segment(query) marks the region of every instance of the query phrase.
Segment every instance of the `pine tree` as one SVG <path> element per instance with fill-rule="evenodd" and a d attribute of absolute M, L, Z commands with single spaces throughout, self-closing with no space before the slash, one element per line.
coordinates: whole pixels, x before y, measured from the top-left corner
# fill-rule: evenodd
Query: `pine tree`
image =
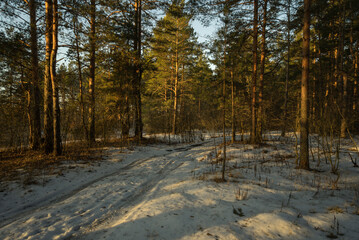
<path fill-rule="evenodd" d="M 142 71 L 141 67 L 142 45 L 142 0 L 135 0 L 135 18 L 134 45 L 135 57 L 134 80 L 134 87 L 135 109 L 136 107 L 135 114 L 135 137 L 140 141 L 142 137 L 143 128 L 142 123 L 142 115 L 141 92 L 141 87 Z"/>
<path fill-rule="evenodd" d="M 89 43 L 90 47 L 89 52 L 90 56 L 89 79 L 89 94 L 90 98 L 89 109 L 89 143 L 91 144 L 95 142 L 96 133 L 95 124 L 95 81 L 96 47 L 96 0 L 91 0 L 90 5 L 89 16 L 90 14 L 90 24 Z"/>
<path fill-rule="evenodd" d="M 308 118 L 309 108 L 308 100 L 309 66 L 309 62 L 310 40 L 310 8 L 311 0 L 305 0 L 304 3 L 303 31 L 303 49 L 302 68 L 301 91 L 301 107 L 300 130 L 300 157 L 299 168 L 304 169 L 309 169 L 309 146 L 308 142 L 309 128 Z"/>
<path fill-rule="evenodd" d="M 37 5 L 38 3 L 34 0 L 29 0 L 28 5 L 29 5 L 30 19 L 30 24 L 31 46 L 31 61 L 32 69 L 31 67 L 32 75 L 32 88 L 31 86 L 32 110 L 30 128 L 30 145 L 33 150 L 37 150 L 40 148 L 41 132 L 41 127 L 40 104 L 40 99 L 39 76 L 39 70 L 38 55 L 37 20 Z"/>
<path fill-rule="evenodd" d="M 58 5 L 57 0 L 53 0 L 52 7 L 52 12 L 53 10 L 52 17 L 53 17 L 52 22 L 52 44 L 50 64 L 51 85 L 52 87 L 53 118 L 54 136 L 54 153 L 57 155 L 62 155 L 61 125 L 59 97 L 58 81 L 56 71 L 57 54 L 58 48 Z"/>
<path fill-rule="evenodd" d="M 170 97 L 172 104 L 171 130 L 172 134 L 176 134 L 178 130 L 180 95 L 184 83 L 183 79 L 187 78 L 183 70 L 188 64 L 188 60 L 191 55 L 191 52 L 193 48 L 193 29 L 189 26 L 190 16 L 184 12 L 184 5 L 183 1 L 173 1 L 164 18 L 158 22 L 156 28 L 154 29 L 153 50 L 153 54 L 156 60 L 156 67 L 158 68 L 159 76 L 151 81 L 160 83 L 163 87 L 165 102 L 167 102 Z M 171 111 L 167 107 L 165 111 Z"/>
<path fill-rule="evenodd" d="M 257 39 L 258 33 L 258 0 L 254 0 L 254 4 L 253 25 L 253 44 L 252 48 L 253 58 L 252 79 L 252 104 L 251 108 L 252 112 L 252 116 L 251 121 L 252 121 L 251 132 L 251 143 L 253 144 L 258 142 L 257 127 L 257 60 L 257 49 L 258 37 Z"/>
<path fill-rule="evenodd" d="M 52 95 L 51 72 L 51 55 L 53 40 L 52 29 L 53 31 L 53 4 L 52 0 L 45 0 L 45 24 L 46 28 L 45 32 L 46 48 L 45 71 L 44 88 L 44 149 L 45 153 L 52 153 L 54 148 L 54 129 L 53 122 L 54 124 L 53 115 L 53 100 Z"/>
<path fill-rule="evenodd" d="M 260 67 L 259 87 L 258 102 L 258 106 L 259 104 L 258 111 L 258 137 L 260 141 L 262 139 L 262 135 L 264 118 L 264 104 L 263 100 L 264 82 L 265 65 L 266 55 L 266 31 L 267 31 L 266 27 L 267 23 L 267 6 L 268 0 L 264 0 L 263 12 L 262 29 L 262 44 L 261 48 Z"/>

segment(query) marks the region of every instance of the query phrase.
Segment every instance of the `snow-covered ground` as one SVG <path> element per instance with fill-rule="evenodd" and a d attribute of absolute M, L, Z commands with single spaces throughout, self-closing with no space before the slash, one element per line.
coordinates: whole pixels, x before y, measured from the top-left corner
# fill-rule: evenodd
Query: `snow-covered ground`
<path fill-rule="evenodd" d="M 38 185 L 23 186 L 19 183 L 2 183 L 0 195 L 0 239 L 176 239 L 326 239 L 330 238 L 347 239 L 359 239 L 359 168 L 354 168 L 347 153 L 351 152 L 353 158 L 359 158 L 350 141 L 343 141 L 340 157 L 339 175 L 330 174 L 330 165 L 325 163 L 324 156 L 321 152 L 321 164 L 317 167 L 317 154 L 315 146 L 312 153 L 316 161 L 309 164 L 318 171 L 305 171 L 295 169 L 295 146 L 292 138 L 280 139 L 274 136 L 262 146 L 234 144 L 228 146 L 227 151 L 228 158 L 226 176 L 227 182 L 220 182 L 222 163 L 217 161 L 221 156 L 220 139 L 208 139 L 201 143 L 169 145 L 154 145 L 123 151 L 112 148 L 107 150 L 108 156 L 105 161 L 73 166 L 63 166 L 61 173 L 51 176 L 43 176 L 37 180 Z"/>

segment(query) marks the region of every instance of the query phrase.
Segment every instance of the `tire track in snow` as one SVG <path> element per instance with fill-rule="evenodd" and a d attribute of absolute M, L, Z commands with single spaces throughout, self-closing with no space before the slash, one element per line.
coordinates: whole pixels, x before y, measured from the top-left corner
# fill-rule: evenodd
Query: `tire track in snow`
<path fill-rule="evenodd" d="M 123 215 L 143 199 L 144 196 L 150 191 L 163 179 L 171 172 L 175 170 L 181 166 L 184 162 L 179 163 L 174 166 L 170 167 L 175 161 L 174 159 L 164 166 L 161 170 L 157 172 L 156 176 L 142 184 L 138 187 L 134 193 L 127 197 L 123 199 L 119 204 L 114 206 L 115 210 L 110 211 L 102 217 L 97 219 L 92 223 L 86 226 L 82 226 L 79 233 L 75 233 L 64 239 L 81 239 L 82 235 L 92 231 L 101 225 L 110 222 L 114 218 Z"/>
<path fill-rule="evenodd" d="M 132 208 L 136 206 L 139 202 L 143 200 L 144 196 L 150 191 L 163 179 L 170 173 L 178 168 L 183 165 L 184 161 L 180 162 L 179 164 L 173 165 L 179 157 L 175 156 L 173 157 L 177 159 L 173 159 L 167 163 L 164 167 L 159 170 L 154 177 L 148 180 L 142 184 L 129 196 L 123 199 L 120 204 L 114 205 L 114 210 L 110 211 L 106 214 L 92 223 L 86 226 L 81 226 L 80 232 L 72 234 L 65 239 L 74 239 L 72 238 L 80 239 L 85 234 L 92 231 L 101 225 L 105 224 L 109 222 L 114 218 L 122 215 L 128 212 Z M 209 141 L 203 141 L 205 142 L 198 143 L 177 148 L 170 150 L 170 153 L 165 155 L 167 156 L 176 152 L 185 152 L 199 146 L 202 146 Z M 183 156 L 184 158 L 187 156 Z"/>
<path fill-rule="evenodd" d="M 0 224 L 1 231 L 9 225 L 18 221 L 21 225 L 24 219 L 29 219 L 37 214 L 41 216 L 41 211 L 52 208 L 56 208 L 58 204 L 60 204 L 73 197 L 76 197 L 76 194 L 99 183 L 107 178 L 114 177 L 124 178 L 127 181 L 126 174 L 130 173 L 135 168 L 141 168 L 142 165 L 152 160 L 158 161 L 163 161 L 163 158 L 170 156 L 172 154 L 180 152 L 185 152 L 195 147 L 205 144 L 207 142 L 202 142 L 202 143 L 190 145 L 174 149 L 168 153 L 160 155 L 157 155 L 142 159 L 136 160 L 113 172 L 97 178 L 87 183 L 82 185 L 68 193 L 46 203 L 41 205 L 36 203 L 24 207 L 24 211 L 12 216 L 6 220 L 2 221 Z M 121 213 L 122 209 L 131 205 L 134 201 L 139 199 L 155 186 L 160 181 L 168 175 L 172 171 L 181 166 L 183 162 L 173 165 L 178 157 L 174 156 L 175 159 L 169 161 L 158 171 L 154 172 L 154 177 L 146 179 L 146 181 L 137 186 L 134 191 L 131 191 L 130 195 L 122 198 L 113 205 L 111 207 L 104 215 L 99 218 L 94 220 L 90 217 L 89 222 L 81 222 L 81 226 L 74 226 L 71 234 L 70 232 L 70 237 L 79 230 L 83 233 L 82 229 L 91 229 L 105 222 L 115 216 Z M 96 196 L 96 200 L 100 202 L 107 197 L 106 193 L 103 193 Z M 86 210 L 91 211 L 93 206 L 91 206 Z"/>
<path fill-rule="evenodd" d="M 180 164 L 172 165 L 177 159 L 173 159 L 165 165 L 162 169 L 158 171 L 156 176 L 142 184 L 134 193 L 126 198 L 122 203 L 115 206 L 115 210 L 109 212 L 102 217 L 95 220 L 91 225 L 81 227 L 80 231 L 79 233 L 75 233 L 64 239 L 82 239 L 87 233 L 95 230 L 100 226 L 104 224 L 109 223 L 115 218 L 123 215 L 130 211 L 134 207 L 144 199 L 145 195 L 153 189 L 156 185 L 173 171 L 182 166 L 185 161 L 188 161 L 188 159 L 179 163 Z M 179 152 L 185 152 L 199 146 L 209 143 L 209 141 L 205 141 L 200 143 L 199 143 L 177 148 L 172 150 Z M 181 158 L 185 158 L 190 154 L 185 154 Z M 177 155 L 175 158 L 179 158 Z"/>
<path fill-rule="evenodd" d="M 7 218 L 3 213 L 0 217 L 2 220 L 0 224 L 0 229 L 16 221 L 17 220 L 32 214 L 33 213 L 64 201 L 70 198 L 78 193 L 94 184 L 103 180 L 109 177 L 120 174 L 124 171 L 129 170 L 135 167 L 139 167 L 142 164 L 150 160 L 161 157 L 164 157 L 173 153 L 172 152 L 161 155 L 157 155 L 142 159 L 138 159 L 115 171 L 97 178 L 82 185 L 67 193 L 60 196 L 56 196 L 44 203 L 42 199 L 34 203 L 29 204 L 24 206 L 20 209 L 17 209 L 17 211 L 22 211 Z M 9 215 L 8 211 L 6 214 Z"/>

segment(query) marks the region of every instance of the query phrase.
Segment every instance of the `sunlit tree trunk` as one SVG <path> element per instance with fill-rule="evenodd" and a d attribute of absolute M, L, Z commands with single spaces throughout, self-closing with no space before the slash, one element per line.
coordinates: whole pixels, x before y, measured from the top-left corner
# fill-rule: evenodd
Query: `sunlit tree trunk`
<path fill-rule="evenodd" d="M 52 87 L 53 106 L 54 136 L 54 154 L 58 155 L 62 154 L 61 127 L 60 120 L 60 112 L 58 86 L 58 80 L 56 74 L 56 65 L 58 45 L 58 7 L 57 0 L 53 0 L 53 9 L 52 7 L 53 12 L 52 33 L 52 47 L 51 54 L 50 67 Z"/>
<path fill-rule="evenodd" d="M 309 110 L 308 96 L 309 70 L 309 62 L 310 40 L 310 6 L 311 0 L 304 0 L 303 35 L 303 49 L 302 68 L 301 91 L 301 107 L 300 130 L 300 157 L 299 168 L 304 169 L 309 169 L 309 146 L 308 142 L 309 128 L 308 118 Z"/>
<path fill-rule="evenodd" d="M 45 16 L 46 26 L 45 37 L 46 43 L 45 64 L 45 68 L 44 91 L 44 149 L 45 153 L 49 153 L 53 152 L 54 146 L 54 137 L 53 114 L 53 104 L 52 93 L 51 70 L 51 54 L 53 41 L 52 40 L 53 15 L 52 4 L 53 6 L 52 0 L 45 0 Z"/>
<path fill-rule="evenodd" d="M 266 50 L 266 33 L 267 13 L 267 4 L 268 0 L 264 0 L 263 13 L 262 34 L 262 40 L 261 57 L 260 62 L 261 66 L 260 70 L 259 87 L 259 97 L 258 102 L 259 106 L 258 111 L 258 137 L 260 141 L 262 138 L 263 124 L 264 120 L 263 99 L 264 77 L 265 66 Z"/>

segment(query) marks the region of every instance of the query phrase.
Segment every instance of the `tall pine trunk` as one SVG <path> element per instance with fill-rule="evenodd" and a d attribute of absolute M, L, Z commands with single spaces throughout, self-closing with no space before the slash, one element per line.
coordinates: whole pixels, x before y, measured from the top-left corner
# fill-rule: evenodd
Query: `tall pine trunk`
<path fill-rule="evenodd" d="M 176 48 L 175 62 L 175 73 L 174 92 L 174 96 L 173 115 L 173 119 L 172 130 L 172 134 L 176 134 L 177 132 L 177 120 L 178 102 L 178 91 L 179 73 L 179 62 L 178 51 Z M 176 46 L 177 48 L 177 38 L 176 40 Z"/>
<path fill-rule="evenodd" d="M 232 107 L 231 112 L 232 132 L 232 143 L 236 142 L 235 141 L 236 135 L 235 133 L 236 131 L 235 118 L 235 101 L 234 95 L 235 91 L 234 86 L 234 79 L 233 68 L 230 73 L 231 75 L 231 109 Z"/>
<path fill-rule="evenodd" d="M 223 59 L 223 78 L 222 99 L 222 112 L 223 142 L 223 153 L 222 172 L 222 181 L 225 181 L 225 177 L 226 159 L 226 88 L 227 68 L 227 34 L 228 28 L 227 30 L 228 19 L 228 15 L 229 11 L 228 6 L 228 1 L 226 1 L 226 4 L 224 10 L 224 14 L 225 18 L 224 23 L 225 24 L 224 29 L 224 38 Z"/>
<path fill-rule="evenodd" d="M 135 7 L 135 39 L 134 44 L 136 57 L 135 68 L 135 73 L 134 77 L 135 81 L 134 83 L 135 103 L 136 110 L 135 113 L 135 137 L 140 141 L 142 137 L 143 130 L 142 117 L 141 89 L 142 72 L 141 65 L 141 54 L 142 40 L 141 42 L 142 34 L 142 0 L 136 0 Z"/>
<path fill-rule="evenodd" d="M 39 74 L 38 51 L 38 45 L 37 47 L 38 41 L 37 33 L 36 14 L 36 9 L 37 9 L 35 0 L 29 0 L 30 20 L 30 26 L 31 48 L 31 63 L 32 67 L 31 72 L 32 83 L 31 90 L 31 112 L 30 116 L 31 118 L 30 123 L 31 125 L 30 144 L 31 149 L 36 150 L 40 149 L 41 135 L 41 127 L 40 104 L 40 99 L 39 78 Z"/>
<path fill-rule="evenodd" d="M 89 37 L 90 47 L 90 60 L 89 75 L 90 73 L 89 80 L 89 95 L 90 99 L 89 108 L 89 140 L 90 144 L 94 143 L 95 141 L 95 76 L 96 44 L 96 0 L 91 0 L 90 9 L 90 33 Z"/>
<path fill-rule="evenodd" d="M 346 73 L 344 73 L 344 47 L 345 19 L 345 13 L 346 9 L 345 6 L 345 2 L 343 5 L 341 20 L 340 31 L 340 50 L 341 54 L 340 59 L 340 72 L 342 88 L 341 107 L 341 130 L 340 137 L 345 138 L 347 134 L 347 125 L 348 99 L 348 78 Z"/>
<path fill-rule="evenodd" d="M 53 152 L 54 146 L 54 137 L 53 114 L 53 103 L 52 94 L 51 71 L 51 54 L 53 41 L 52 40 L 53 13 L 52 6 L 53 5 L 52 0 L 45 0 L 45 18 L 46 24 L 45 22 L 46 27 L 45 36 L 46 43 L 45 64 L 45 68 L 44 91 L 44 149 L 45 153 L 49 153 Z"/>
<path fill-rule="evenodd" d="M 251 143 L 253 144 L 258 142 L 257 133 L 257 106 L 256 95 L 257 89 L 256 91 L 257 85 L 257 48 L 258 26 L 258 0 L 254 0 L 254 8 L 253 29 L 253 48 L 252 50 L 253 54 L 253 58 L 252 79 L 252 98 L 251 111 L 252 117 L 251 115 L 252 120 L 251 131 Z"/>
<path fill-rule="evenodd" d="M 357 92 L 357 87 L 358 71 L 357 73 L 358 67 L 358 43 L 356 40 L 356 47 L 354 44 L 353 30 L 354 26 L 354 18 L 353 10 L 350 11 L 350 18 L 351 22 L 350 27 L 350 53 L 353 59 L 352 66 L 353 81 L 352 98 L 352 102 L 350 107 L 348 103 L 348 110 L 351 110 L 352 115 L 353 114 L 354 120 L 352 123 L 354 127 L 355 126 L 354 130 L 356 131 L 359 125 L 358 124 L 358 114 L 356 110 L 357 108 L 357 103 L 358 99 Z M 350 1 L 350 6 L 349 4 L 350 9 L 352 9 L 352 4 Z"/>
<path fill-rule="evenodd" d="M 54 153 L 57 155 L 61 155 L 62 153 L 61 128 L 60 119 L 59 93 L 58 92 L 58 80 L 56 74 L 56 65 L 58 45 L 58 7 L 57 0 L 53 0 L 53 14 L 52 37 L 52 46 L 50 64 L 50 69 L 52 86 L 53 108 L 54 142 Z"/>
<path fill-rule="evenodd" d="M 261 57 L 260 60 L 261 67 L 260 69 L 259 88 L 259 97 L 258 102 L 259 106 L 258 111 L 258 137 L 260 141 L 262 139 L 262 135 L 264 118 L 263 98 L 264 80 L 265 63 L 266 53 L 266 33 L 267 13 L 267 4 L 268 0 L 264 0 L 263 13 L 262 37 Z"/>
<path fill-rule="evenodd" d="M 225 39 L 224 58 L 224 64 L 223 77 L 222 102 L 223 106 L 222 107 L 222 116 L 223 134 L 223 153 L 222 172 L 222 180 L 225 181 L 225 176 L 226 158 L 226 123 L 225 125 L 226 116 L 225 118 L 226 112 L 225 106 L 226 100 L 226 58 L 226 41 Z"/>
<path fill-rule="evenodd" d="M 354 81 L 353 98 L 353 103 L 352 107 L 353 111 L 356 115 L 355 116 L 359 117 L 357 114 L 359 113 L 357 111 L 359 102 L 358 85 L 358 78 L 359 74 L 358 67 L 358 50 L 356 50 L 355 56 L 354 71 Z M 357 126 L 356 130 L 359 130 L 358 125 L 355 126 Z M 357 45 L 356 49 L 359 49 L 358 48 L 358 42 Z M 358 123 L 358 120 L 356 120 L 355 123 Z"/>
<path fill-rule="evenodd" d="M 309 144 L 308 144 L 309 126 L 308 118 L 309 112 L 308 90 L 309 80 L 309 68 L 310 34 L 310 8 L 311 0 L 304 0 L 303 35 L 303 49 L 302 68 L 301 91 L 301 107 L 300 130 L 300 157 L 299 168 L 304 169 L 309 169 Z"/>

